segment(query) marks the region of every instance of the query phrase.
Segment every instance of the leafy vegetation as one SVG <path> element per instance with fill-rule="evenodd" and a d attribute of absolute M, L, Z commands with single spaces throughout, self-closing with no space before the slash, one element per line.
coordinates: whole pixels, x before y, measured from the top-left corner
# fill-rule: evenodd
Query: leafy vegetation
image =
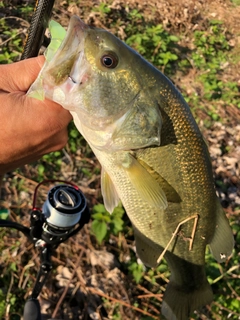
<path fill-rule="evenodd" d="M 21 52 L 22 48 L 21 43 L 21 39 L 18 38 L 19 34 L 18 30 L 17 28 L 11 29 L 10 28 L 6 21 L 7 20 L 1 19 L 0 22 L 0 27 L 2 31 L 2 36 L 5 41 L 4 40 L 1 47 L 0 62 L 1 63 L 10 63 L 14 61 L 15 61 L 16 57 L 19 57 L 19 52 Z"/>
<path fill-rule="evenodd" d="M 236 116 L 240 110 L 239 84 L 236 72 L 239 65 L 239 52 L 236 47 L 236 39 L 240 34 L 234 34 L 226 20 L 220 20 L 212 14 L 207 14 L 203 7 L 196 6 L 193 12 L 187 0 L 184 14 L 169 4 L 163 4 L 160 9 L 151 3 L 146 6 L 131 2 L 127 6 L 124 2 L 102 1 L 73 1 L 67 0 L 56 6 L 52 16 L 66 27 L 68 21 L 67 17 L 75 13 L 80 14 L 87 22 L 110 30 L 139 52 L 148 60 L 172 79 L 181 90 L 203 130 L 210 128 L 218 121 L 224 124 L 239 122 Z M 100 194 L 100 167 L 90 149 L 72 123 L 69 127 L 69 142 L 64 150 L 45 155 L 40 161 L 8 175 L 5 179 L 5 188 L 8 205 L 7 210 L 1 212 L 1 217 L 6 217 L 10 211 L 11 218 L 28 224 L 28 211 L 31 207 L 33 190 L 37 183 L 45 179 L 67 179 L 81 185 L 88 198 L 92 214 L 89 229 L 65 246 L 60 246 L 55 257 L 56 266 L 61 263 L 73 269 L 73 262 L 69 262 L 69 256 L 76 261 L 81 247 L 95 248 L 112 252 L 121 264 L 121 279 L 112 287 L 105 283 L 105 292 L 112 292 L 108 295 L 102 295 L 104 308 L 108 311 L 110 319 L 155 319 L 160 318 L 159 312 L 163 293 L 169 277 L 169 271 L 165 261 L 155 269 L 147 269 L 137 259 L 135 253 L 133 230 L 122 207 L 116 208 L 111 216 L 104 208 Z M 236 241 L 236 247 L 232 259 L 220 266 L 208 251 L 206 255 L 206 271 L 215 295 L 215 300 L 210 306 L 194 314 L 192 319 L 240 319 L 239 253 L 240 249 L 240 206 L 234 203 L 228 203 L 227 207 Z M 6 230 L 0 230 L 2 256 L 1 260 L 0 297 L 0 318 L 6 318 L 9 314 L 17 312 L 22 313 L 22 302 L 26 297 L 25 293 L 30 291 L 33 280 L 28 271 L 23 271 L 22 266 L 26 265 L 33 255 L 34 249 L 26 250 L 26 244 L 17 241 L 18 233 Z M 18 60 L 21 54 L 26 31 L 30 21 L 29 15 L 33 12 L 34 1 L 23 1 L 15 6 L 0 4 L 3 14 L 0 20 L 1 40 L 0 47 L 0 63 L 10 63 Z M 101 266 L 92 266 L 89 262 L 88 250 L 81 265 L 88 278 L 79 285 L 84 287 L 91 277 L 90 273 L 97 277 L 99 271 L 103 279 L 108 272 Z M 216 186 L 226 195 L 229 188 L 239 186 L 239 181 L 233 183 L 228 174 L 216 177 Z M 44 295 L 52 298 L 56 303 L 60 296 L 53 277 L 50 288 L 45 288 Z M 227 145 L 224 139 L 221 146 L 225 154 L 232 150 L 234 143 Z M 233 0 L 233 10 L 230 2 L 226 2 L 231 13 L 239 6 L 239 0 Z M 23 276 L 30 279 L 29 287 L 23 286 L 20 280 Z M 123 300 L 129 301 L 128 306 L 121 304 Z M 115 301 L 111 300 L 114 292 L 116 297 Z M 73 301 L 71 296 L 69 302 L 70 306 Z M 207 2 L 210 8 L 211 1 Z M 35 272 L 38 266 L 36 261 Z M 215 5 L 221 5 L 221 1 Z"/>
<path fill-rule="evenodd" d="M 124 212 L 123 208 L 120 206 L 115 208 L 112 214 L 110 215 L 102 204 L 98 204 L 93 207 L 92 213 L 91 218 L 92 216 L 93 221 L 91 225 L 91 229 L 95 236 L 99 244 L 101 244 L 103 240 L 108 240 L 111 234 L 118 235 L 123 229 L 124 222 L 122 218 L 123 218 Z"/>
<path fill-rule="evenodd" d="M 134 9 L 128 13 L 128 18 L 131 23 L 127 26 L 125 30 L 126 34 L 126 43 L 132 47 L 142 55 L 149 61 L 156 66 L 167 72 L 171 73 L 172 67 L 172 63 L 179 59 L 175 51 L 175 43 L 179 40 L 177 36 L 169 34 L 164 28 L 161 24 L 154 25 L 152 22 L 146 25 L 144 22 L 144 16 L 135 9 Z"/>

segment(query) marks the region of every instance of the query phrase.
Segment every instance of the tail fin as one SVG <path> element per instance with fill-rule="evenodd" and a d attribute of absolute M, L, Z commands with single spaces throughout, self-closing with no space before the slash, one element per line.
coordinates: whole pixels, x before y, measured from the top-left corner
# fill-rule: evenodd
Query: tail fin
<path fill-rule="evenodd" d="M 166 318 L 168 320 L 188 320 L 191 314 L 197 309 L 211 302 L 213 298 L 212 290 L 208 282 L 206 282 L 199 288 L 193 291 L 189 291 L 183 290 L 170 281 L 168 285 L 164 296 L 164 300 L 162 304 L 162 313 Z"/>

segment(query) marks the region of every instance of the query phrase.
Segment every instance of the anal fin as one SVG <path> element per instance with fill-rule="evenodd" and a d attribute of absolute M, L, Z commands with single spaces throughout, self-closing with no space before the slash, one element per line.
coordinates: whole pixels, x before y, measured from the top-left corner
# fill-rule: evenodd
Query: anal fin
<path fill-rule="evenodd" d="M 134 235 L 136 248 L 137 254 L 140 259 L 143 263 L 145 265 L 149 267 L 157 267 L 158 263 L 157 261 L 160 254 L 161 254 L 163 250 L 164 249 L 152 242 L 148 239 L 135 227 L 133 227 L 134 231 Z"/>
<path fill-rule="evenodd" d="M 218 203 L 217 208 L 216 227 L 215 232 L 211 241 L 209 245 L 212 253 L 215 259 L 219 262 L 224 262 L 232 253 L 234 245 L 234 240 L 232 231 L 230 227 L 229 222 L 217 198 Z"/>

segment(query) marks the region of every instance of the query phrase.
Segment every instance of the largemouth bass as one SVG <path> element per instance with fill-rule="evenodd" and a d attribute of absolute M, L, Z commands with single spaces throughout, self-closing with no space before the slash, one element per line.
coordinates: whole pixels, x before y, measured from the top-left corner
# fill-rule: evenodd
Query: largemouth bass
<path fill-rule="evenodd" d="M 121 201 L 133 226 L 138 257 L 148 266 L 156 267 L 164 256 L 170 268 L 171 274 L 162 305 L 162 314 L 169 320 L 186 320 L 194 310 L 212 301 L 212 291 L 205 274 L 205 251 L 208 244 L 216 260 L 220 262 L 225 261 L 231 254 L 233 246 L 233 236 L 227 219 L 220 204 L 215 191 L 210 158 L 206 144 L 185 100 L 169 79 L 137 53 L 109 32 L 86 25 L 78 17 L 72 16 L 67 33 L 61 40 L 46 62 L 38 78 L 29 91 L 30 96 L 54 100 L 72 113 L 75 124 L 80 132 L 88 142 L 102 166 L 101 185 L 104 203 L 110 213 Z"/>

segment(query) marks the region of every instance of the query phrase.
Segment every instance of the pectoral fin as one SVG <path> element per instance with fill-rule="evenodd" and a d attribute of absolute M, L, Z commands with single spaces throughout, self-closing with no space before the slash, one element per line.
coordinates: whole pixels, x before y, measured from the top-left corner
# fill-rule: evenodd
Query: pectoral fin
<path fill-rule="evenodd" d="M 216 227 L 214 235 L 210 243 L 210 248 L 213 255 L 215 259 L 219 262 L 224 262 L 232 253 L 232 252 L 234 245 L 234 240 L 232 231 L 229 225 L 228 219 L 227 218 L 218 200 L 217 199 L 218 203 L 217 216 Z"/>
<path fill-rule="evenodd" d="M 125 169 L 128 176 L 133 186 L 139 194 L 141 198 L 148 202 L 152 206 L 161 209 L 166 209 L 168 205 L 166 196 L 164 192 L 159 184 L 151 175 L 129 152 L 127 156 L 129 160 L 122 164 Z"/>
<path fill-rule="evenodd" d="M 113 183 L 110 177 L 106 171 L 102 167 L 101 176 L 101 187 L 104 203 L 104 205 L 106 209 L 109 213 L 112 213 L 114 209 L 119 203 L 120 200 L 118 196 L 117 192 Z"/>
<path fill-rule="evenodd" d="M 138 159 L 139 163 L 147 170 L 154 179 L 162 188 L 166 196 L 168 202 L 179 203 L 181 202 L 181 199 L 179 195 L 176 191 L 160 174 L 150 167 L 147 163 L 140 159 Z"/>

